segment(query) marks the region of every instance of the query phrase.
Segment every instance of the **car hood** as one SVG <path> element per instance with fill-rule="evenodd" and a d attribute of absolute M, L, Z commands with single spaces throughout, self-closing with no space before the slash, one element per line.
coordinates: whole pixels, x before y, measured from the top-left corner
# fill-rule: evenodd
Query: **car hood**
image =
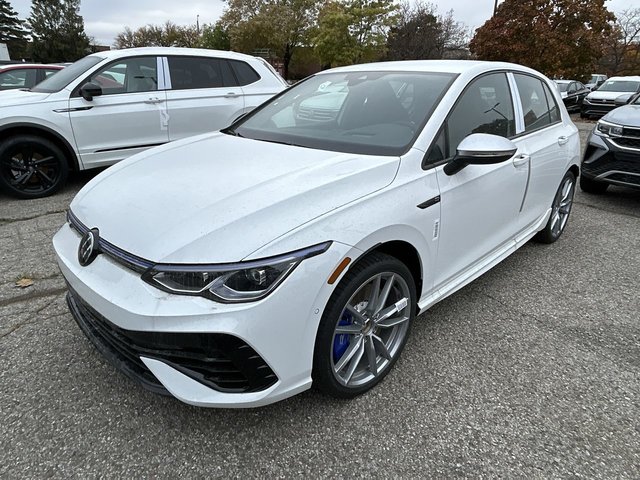
<path fill-rule="evenodd" d="M 317 217 L 386 186 L 394 180 L 400 161 L 398 157 L 382 157 L 339 153 L 264 142 L 215 133 L 173 143 L 130 158 L 100 174 L 82 189 L 71 204 L 72 212 L 89 228 L 98 227 L 101 237 L 126 251 L 155 262 L 176 263 L 222 263 L 239 261 L 274 239 Z M 318 232 L 318 243 L 331 239 Z"/>
<path fill-rule="evenodd" d="M 640 105 L 626 105 L 617 108 L 606 114 L 602 119 L 616 124 L 632 127 L 636 127 L 640 128 Z"/>
<path fill-rule="evenodd" d="M 9 106 L 16 106 L 36 103 L 44 100 L 51 95 L 48 93 L 35 92 L 18 89 L 11 90 L 5 90 L 0 92 L 0 107 Z"/>
<path fill-rule="evenodd" d="M 589 99 L 610 100 L 614 100 L 620 96 L 629 92 L 624 92 L 602 91 L 595 91 L 590 93 L 587 97 Z"/>

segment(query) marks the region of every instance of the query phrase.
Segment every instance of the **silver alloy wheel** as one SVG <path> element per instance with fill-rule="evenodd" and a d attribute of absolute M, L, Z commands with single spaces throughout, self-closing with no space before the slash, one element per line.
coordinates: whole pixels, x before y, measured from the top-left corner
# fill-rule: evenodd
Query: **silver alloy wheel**
<path fill-rule="evenodd" d="M 553 205 L 552 209 L 550 230 L 553 237 L 558 237 L 564 229 L 568 220 L 572 205 L 575 187 L 575 181 L 572 176 L 565 177 L 565 179 L 560 188 Z"/>
<path fill-rule="evenodd" d="M 411 313 L 411 299 L 408 285 L 401 275 L 390 272 L 383 272 L 372 277 L 362 284 L 351 297 L 343 309 L 335 328 L 330 353 L 333 374 L 340 384 L 350 387 L 360 386 L 376 378 L 391 362 L 402 346 L 408 330 Z M 339 346 L 347 346 L 336 359 L 336 341 Z"/>

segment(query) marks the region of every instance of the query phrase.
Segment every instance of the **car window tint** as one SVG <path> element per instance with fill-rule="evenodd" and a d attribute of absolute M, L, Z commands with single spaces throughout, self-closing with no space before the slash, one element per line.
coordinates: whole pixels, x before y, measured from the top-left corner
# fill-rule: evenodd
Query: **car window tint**
<path fill-rule="evenodd" d="M 514 74 L 520 97 L 523 109 L 525 126 L 525 132 L 533 131 L 544 127 L 557 120 L 558 112 L 557 106 L 550 93 L 546 96 L 542 81 L 532 76 L 519 74 Z M 547 100 L 547 96 L 551 99 L 555 112 L 551 112 Z M 555 115 L 555 120 L 552 120 L 552 115 Z"/>
<path fill-rule="evenodd" d="M 173 90 L 180 89 L 218 88 L 225 87 L 236 86 L 237 83 L 226 60 L 206 57 L 187 57 L 169 56 L 168 60 L 172 86 Z"/>
<path fill-rule="evenodd" d="M 45 79 L 58 72 L 60 70 L 56 69 L 45 69 L 44 72 L 44 77 Z"/>
<path fill-rule="evenodd" d="M 36 81 L 36 69 L 15 69 L 0 73 L 0 89 L 5 90 L 5 89 L 26 88 L 35 85 Z"/>
<path fill-rule="evenodd" d="M 560 111 L 557 103 L 549 88 L 546 84 L 543 84 L 545 94 L 550 118 L 550 122 L 553 123 L 560 121 Z"/>
<path fill-rule="evenodd" d="M 508 82 L 505 73 L 496 73 L 483 76 L 473 81 L 467 88 L 459 99 L 446 122 L 448 132 L 447 155 L 452 156 L 456 151 L 458 145 L 464 138 L 473 133 L 485 133 L 508 137 L 515 135 L 515 117 Z"/>
<path fill-rule="evenodd" d="M 448 157 L 446 150 L 446 132 L 444 128 L 440 130 L 440 131 L 428 152 L 426 159 L 426 163 L 429 164 L 441 161 Z"/>
<path fill-rule="evenodd" d="M 130 93 L 152 91 L 157 90 L 158 81 L 157 76 L 157 64 L 156 57 L 136 57 L 117 61 L 100 70 L 91 77 L 90 81 L 100 86 L 104 95 Z"/>
<path fill-rule="evenodd" d="M 259 74 L 250 66 L 246 63 L 241 61 L 233 60 L 228 61 L 231 65 L 240 85 L 242 86 L 257 82 L 260 78 Z"/>

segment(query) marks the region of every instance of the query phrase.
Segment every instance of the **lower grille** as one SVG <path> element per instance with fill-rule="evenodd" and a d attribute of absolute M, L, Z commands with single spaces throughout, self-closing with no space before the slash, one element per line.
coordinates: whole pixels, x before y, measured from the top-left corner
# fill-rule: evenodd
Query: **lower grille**
<path fill-rule="evenodd" d="M 611 142 L 618 146 L 627 148 L 631 148 L 640 150 L 640 138 L 615 137 L 617 138 L 611 140 Z"/>
<path fill-rule="evenodd" d="M 636 175 L 622 173 L 616 172 L 606 177 L 605 180 L 612 181 L 620 182 L 629 185 L 640 186 L 640 176 Z"/>
<path fill-rule="evenodd" d="M 590 163 L 583 163 L 581 168 L 593 176 L 598 176 L 613 171 L 619 171 L 640 174 L 640 155 L 635 155 L 635 156 L 621 152 L 615 152 L 615 154 L 609 153 Z"/>
<path fill-rule="evenodd" d="M 276 375 L 264 361 L 250 346 L 240 339 L 232 335 L 212 333 L 177 333 L 133 331 L 120 328 L 107 320 L 82 300 L 74 290 L 70 289 L 66 299 L 70 309 L 79 326 L 100 352 L 115 366 L 128 376 L 154 392 L 164 394 L 169 394 L 142 361 L 140 356 L 161 361 L 199 382 L 218 391 L 230 393 L 242 393 L 260 391 L 270 387 L 277 381 Z"/>

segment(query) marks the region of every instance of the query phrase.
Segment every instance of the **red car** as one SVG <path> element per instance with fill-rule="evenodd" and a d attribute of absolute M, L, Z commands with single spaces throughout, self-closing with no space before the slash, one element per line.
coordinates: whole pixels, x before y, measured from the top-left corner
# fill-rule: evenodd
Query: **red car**
<path fill-rule="evenodd" d="M 21 88 L 31 88 L 64 67 L 60 65 L 30 64 L 19 63 L 0 66 L 0 90 L 16 89 Z"/>

